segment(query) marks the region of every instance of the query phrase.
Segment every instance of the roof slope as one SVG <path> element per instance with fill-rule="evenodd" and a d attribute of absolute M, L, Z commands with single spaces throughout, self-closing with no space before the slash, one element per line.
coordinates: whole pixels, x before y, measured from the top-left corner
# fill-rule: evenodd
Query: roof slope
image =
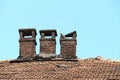
<path fill-rule="evenodd" d="M 9 63 L 9 61 L 4 61 L 0 62 L 0 79 L 19 79 L 36 80 L 120 80 L 120 62 L 114 61 L 103 60 L 89 59 L 83 59 L 85 60 L 71 61 L 35 61 L 29 62 L 13 63 Z"/>

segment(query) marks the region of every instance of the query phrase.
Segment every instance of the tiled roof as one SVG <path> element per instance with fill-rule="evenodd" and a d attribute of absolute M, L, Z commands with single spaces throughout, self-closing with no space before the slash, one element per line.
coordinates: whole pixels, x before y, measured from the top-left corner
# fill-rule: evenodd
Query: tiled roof
<path fill-rule="evenodd" d="M 0 79 L 17 79 L 24 80 L 22 79 L 29 80 L 120 80 L 120 61 L 113 61 L 107 60 L 95 59 L 90 58 L 92 59 L 87 59 L 75 61 L 39 61 L 25 62 L 13 63 L 9 63 L 9 61 L 1 61 L 0 64 Z"/>

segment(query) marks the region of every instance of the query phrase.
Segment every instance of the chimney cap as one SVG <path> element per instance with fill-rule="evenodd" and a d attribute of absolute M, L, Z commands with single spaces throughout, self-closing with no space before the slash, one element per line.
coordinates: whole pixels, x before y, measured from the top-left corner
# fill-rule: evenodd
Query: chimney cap
<path fill-rule="evenodd" d="M 75 34 L 77 38 L 77 34 L 76 31 L 74 31 L 69 33 L 63 36 L 68 37 L 72 37 L 74 33 Z"/>
<path fill-rule="evenodd" d="M 32 35 L 32 31 L 36 32 L 35 33 L 35 35 L 37 35 L 36 30 L 35 28 L 21 28 L 20 30 L 19 28 L 19 33 L 22 32 L 24 36 L 27 36 Z"/>
<path fill-rule="evenodd" d="M 57 31 L 54 29 L 49 29 L 45 30 L 41 30 L 39 32 L 41 33 L 39 34 L 44 33 L 45 36 L 52 36 L 52 32 L 55 32 L 55 36 L 57 36 Z"/>

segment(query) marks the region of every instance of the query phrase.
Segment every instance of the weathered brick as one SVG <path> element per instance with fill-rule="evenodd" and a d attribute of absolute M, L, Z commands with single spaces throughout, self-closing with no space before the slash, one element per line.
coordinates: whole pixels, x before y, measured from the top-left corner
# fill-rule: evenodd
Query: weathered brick
<path fill-rule="evenodd" d="M 18 60 L 20 58 L 24 58 L 22 59 L 27 58 L 32 58 L 35 53 L 36 55 L 36 34 L 37 36 L 36 31 L 35 29 L 19 29 L 20 37 L 19 41 L 20 47 Z M 33 36 L 29 38 L 25 38 L 25 36 Z"/>
<path fill-rule="evenodd" d="M 61 54 L 63 58 L 72 58 L 70 59 L 75 58 L 76 58 L 76 46 L 77 42 L 76 37 L 78 35 L 76 35 L 76 32 L 76 31 L 73 32 L 65 35 L 65 36 L 61 34 L 60 41 L 61 49 L 60 56 Z M 72 37 L 69 39 L 66 37 Z M 73 37 L 73 35 L 75 35 L 76 36 Z"/>
<path fill-rule="evenodd" d="M 40 30 L 40 36 L 41 34 L 40 43 L 40 53 L 53 54 L 57 53 L 56 52 L 56 41 L 55 36 L 57 36 L 57 34 L 56 30 Z M 46 36 L 51 36 L 48 38 L 46 38 Z"/>

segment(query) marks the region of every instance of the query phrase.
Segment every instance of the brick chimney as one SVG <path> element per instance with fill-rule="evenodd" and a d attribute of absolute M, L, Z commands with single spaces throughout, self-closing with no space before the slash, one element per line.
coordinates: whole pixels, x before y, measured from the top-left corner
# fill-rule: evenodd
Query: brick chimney
<path fill-rule="evenodd" d="M 61 50 L 60 55 L 62 58 L 73 59 L 77 58 L 76 55 L 76 46 L 77 42 L 76 38 L 77 36 L 76 31 L 74 31 L 65 35 L 63 35 L 61 34 L 60 38 L 60 42 Z"/>
<path fill-rule="evenodd" d="M 36 34 L 36 29 L 32 28 L 28 29 L 19 29 L 20 38 L 19 41 L 20 46 L 19 51 L 19 55 L 18 59 L 28 59 L 33 57 L 36 53 L 36 45 L 37 45 L 36 41 L 36 37 L 37 33 Z"/>
<path fill-rule="evenodd" d="M 55 54 L 56 52 L 56 38 L 54 38 L 58 35 L 57 34 L 56 30 L 52 29 L 54 30 L 41 30 L 39 31 L 41 36 L 40 41 L 40 54 Z"/>

